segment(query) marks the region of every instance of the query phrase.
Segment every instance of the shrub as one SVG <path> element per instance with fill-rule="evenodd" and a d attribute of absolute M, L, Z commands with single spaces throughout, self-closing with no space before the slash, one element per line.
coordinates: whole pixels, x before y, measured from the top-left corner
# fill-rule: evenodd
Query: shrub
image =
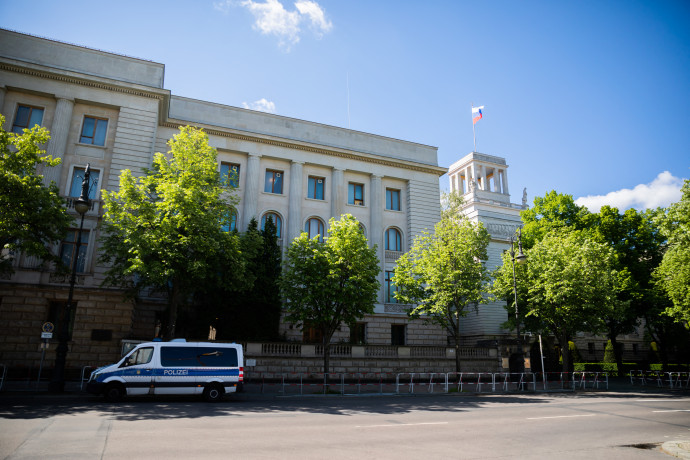
<path fill-rule="evenodd" d="M 613 346 L 611 340 L 609 340 L 606 345 L 605 350 L 603 361 L 605 363 L 616 363 L 615 355 Z"/>

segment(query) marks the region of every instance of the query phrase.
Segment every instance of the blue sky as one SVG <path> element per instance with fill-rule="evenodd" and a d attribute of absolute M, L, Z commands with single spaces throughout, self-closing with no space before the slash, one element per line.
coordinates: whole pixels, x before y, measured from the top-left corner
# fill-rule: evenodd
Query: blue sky
<path fill-rule="evenodd" d="M 595 211 L 602 204 L 642 209 L 676 202 L 683 179 L 690 177 L 690 1 L 433 1 L 237 0 L 68 2 L 43 1 L 15 2 L 0 0 L 0 27 L 164 63 L 166 67 L 165 87 L 176 95 L 255 109 L 439 147 L 439 165 L 446 167 L 473 150 L 471 104 L 484 105 L 484 118 L 477 123 L 477 151 L 507 157 L 512 202 L 519 202 L 525 186 L 530 200 L 551 190 L 572 195 Z M 447 177 L 441 178 L 442 189 L 448 189 Z"/>

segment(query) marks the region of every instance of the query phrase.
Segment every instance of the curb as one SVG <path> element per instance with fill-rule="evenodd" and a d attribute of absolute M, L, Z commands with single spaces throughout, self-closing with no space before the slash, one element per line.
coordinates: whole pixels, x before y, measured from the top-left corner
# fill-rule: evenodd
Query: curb
<path fill-rule="evenodd" d="M 666 441 L 661 446 L 661 451 L 669 455 L 679 458 L 683 459 L 690 460 L 690 441 Z"/>

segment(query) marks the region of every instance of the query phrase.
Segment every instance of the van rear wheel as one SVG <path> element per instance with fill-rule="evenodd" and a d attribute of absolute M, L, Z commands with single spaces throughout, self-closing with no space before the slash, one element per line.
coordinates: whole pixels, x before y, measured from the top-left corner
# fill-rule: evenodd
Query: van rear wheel
<path fill-rule="evenodd" d="M 121 383 L 117 382 L 113 382 L 106 385 L 103 393 L 106 400 L 110 402 L 115 402 L 119 401 L 123 398 L 125 391 L 124 387 Z"/>
<path fill-rule="evenodd" d="M 222 400 L 224 392 L 223 388 L 220 384 L 216 383 L 212 383 L 207 386 L 204 391 L 203 395 L 205 400 L 209 402 L 217 402 Z"/>

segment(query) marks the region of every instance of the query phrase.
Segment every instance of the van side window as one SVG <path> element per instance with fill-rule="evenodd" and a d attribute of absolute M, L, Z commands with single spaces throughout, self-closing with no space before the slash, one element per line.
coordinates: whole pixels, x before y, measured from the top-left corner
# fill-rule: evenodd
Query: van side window
<path fill-rule="evenodd" d="M 236 349 L 223 347 L 171 347 L 161 347 L 161 365 L 164 367 L 237 367 L 238 363 Z"/>
<path fill-rule="evenodd" d="M 199 365 L 210 367 L 237 367 L 238 365 L 237 352 L 235 348 L 223 347 L 225 348 L 205 347 L 198 347 Z"/>
<path fill-rule="evenodd" d="M 125 364 L 129 366 L 135 365 L 146 364 L 150 362 L 152 358 L 153 354 L 153 347 L 144 347 L 146 348 L 141 348 L 137 350 L 129 356 L 129 360 Z"/>

